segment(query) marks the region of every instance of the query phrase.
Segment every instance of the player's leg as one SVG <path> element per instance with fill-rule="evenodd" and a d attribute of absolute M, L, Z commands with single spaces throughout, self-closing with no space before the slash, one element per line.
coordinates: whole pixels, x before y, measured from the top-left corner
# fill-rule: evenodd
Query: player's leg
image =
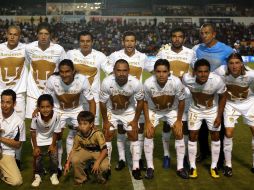
<path fill-rule="evenodd" d="M 126 163 L 125 152 L 126 133 L 126 132 L 123 128 L 123 124 L 118 124 L 117 129 L 118 127 L 117 140 L 117 146 L 119 158 L 118 163 L 115 168 L 117 170 L 121 170 L 125 167 Z"/>
<path fill-rule="evenodd" d="M 172 134 L 170 125 L 165 121 L 163 123 L 162 138 L 163 150 L 164 154 L 163 161 L 163 168 L 167 169 L 170 168 L 170 163 L 171 157 L 170 159 L 169 144 L 170 138 L 171 134 Z"/>

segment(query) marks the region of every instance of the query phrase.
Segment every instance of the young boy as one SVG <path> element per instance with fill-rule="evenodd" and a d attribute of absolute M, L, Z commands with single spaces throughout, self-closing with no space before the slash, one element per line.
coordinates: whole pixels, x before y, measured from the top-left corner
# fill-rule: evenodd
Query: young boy
<path fill-rule="evenodd" d="M 105 139 L 101 131 L 94 126 L 94 121 L 95 117 L 91 112 L 87 111 L 81 111 L 78 115 L 77 119 L 79 124 L 78 128 L 78 132 L 74 139 L 74 143 L 72 149 L 70 153 L 64 169 L 64 175 L 66 175 L 70 168 L 70 164 L 71 162 L 74 170 L 74 181 L 76 185 L 80 185 L 87 181 L 87 175 L 84 169 L 86 164 L 89 159 L 94 161 L 91 172 L 97 176 L 98 183 L 106 183 L 106 179 L 104 174 L 108 173 L 110 167 L 109 165 L 109 161 L 107 157 L 107 149 Z"/>
<path fill-rule="evenodd" d="M 38 187 L 42 181 L 41 178 L 44 172 L 43 162 L 43 156 L 48 154 L 50 159 L 50 176 L 51 174 L 50 180 L 53 185 L 58 185 L 59 183 L 57 176 L 57 169 L 58 165 L 57 154 L 56 142 L 58 134 L 61 130 L 59 122 L 60 122 L 60 117 L 57 113 L 53 111 L 54 103 L 52 96 L 48 94 L 43 94 L 38 98 L 37 105 L 38 111 L 38 116 L 32 119 L 31 127 L 30 132 L 31 130 L 31 135 L 33 150 L 35 179 L 31 185 L 34 187 Z"/>

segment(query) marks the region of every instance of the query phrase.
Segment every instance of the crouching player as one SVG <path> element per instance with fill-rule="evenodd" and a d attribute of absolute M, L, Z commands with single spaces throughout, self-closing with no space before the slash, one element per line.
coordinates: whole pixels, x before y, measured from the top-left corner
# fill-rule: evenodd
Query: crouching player
<path fill-rule="evenodd" d="M 54 103 L 52 96 L 48 94 L 43 94 L 38 98 L 37 105 L 38 115 L 32 119 L 31 127 L 30 132 L 31 130 L 31 137 L 33 149 L 34 165 L 34 172 L 35 174 L 33 183 L 31 185 L 34 187 L 38 187 L 42 181 L 41 177 L 42 177 L 44 173 L 43 160 L 43 156 L 49 155 L 50 163 L 49 171 L 51 176 L 50 178 L 52 185 L 58 185 L 59 181 L 57 177 L 57 169 L 58 165 L 57 152 L 57 148 L 56 143 L 57 137 L 61 131 L 60 124 L 60 115 L 53 111 Z"/>
<path fill-rule="evenodd" d="M 183 162 L 185 151 L 185 146 L 183 136 L 183 129 L 182 118 L 184 110 L 185 100 L 184 88 L 179 78 L 176 77 L 170 74 L 170 67 L 169 62 L 165 59 L 159 59 L 155 62 L 154 69 L 155 74 L 146 80 L 144 84 L 145 100 L 144 104 L 145 124 L 146 135 L 144 143 L 144 149 L 147 162 L 147 166 L 146 179 L 152 179 L 154 175 L 153 154 L 154 144 L 153 140 L 155 133 L 155 128 L 159 123 L 159 119 L 165 119 L 171 126 L 176 139 L 175 144 L 177 159 L 177 173 L 181 178 L 187 179 L 188 175 L 187 171 L 183 168 Z"/>
<path fill-rule="evenodd" d="M 195 62 L 194 69 L 194 76 L 188 73 L 184 75 L 183 80 L 184 85 L 189 88 L 192 95 L 191 105 L 190 105 L 188 117 L 188 122 L 189 136 L 188 149 L 190 165 L 190 171 L 189 178 L 198 178 L 196 164 L 197 145 L 198 133 L 203 120 L 205 120 L 211 135 L 211 145 L 212 161 L 210 171 L 212 178 L 219 178 L 217 167 L 218 160 L 220 151 L 220 143 L 219 134 L 222 116 L 226 101 L 226 89 L 225 84 L 221 78 L 217 75 L 210 72 L 210 63 L 204 59 L 200 59 Z"/>
<path fill-rule="evenodd" d="M 94 125 L 94 121 L 95 117 L 91 112 L 87 111 L 81 111 L 78 115 L 77 119 L 78 121 L 78 132 L 74 138 L 74 143 L 72 149 L 70 153 L 64 169 L 64 175 L 66 175 L 70 168 L 70 164 L 72 164 L 74 171 L 74 183 L 77 185 L 81 185 L 87 181 L 87 175 L 84 170 L 86 163 L 90 160 L 94 161 L 92 168 L 92 172 L 96 175 L 98 183 L 106 183 L 106 182 L 110 168 L 109 163 L 107 156 L 107 151 L 106 142 L 103 133 L 98 129 Z"/>
<path fill-rule="evenodd" d="M 226 84 L 227 90 L 227 100 L 224 112 L 225 131 L 224 142 L 225 165 L 224 170 L 224 175 L 230 177 L 233 175 L 232 170 L 232 161 L 231 163 L 232 157 L 233 139 L 234 127 L 236 122 L 238 118 L 242 115 L 244 123 L 246 123 L 250 128 L 252 135 L 252 150 L 254 150 L 254 93 L 253 95 L 254 87 L 254 70 L 247 70 L 244 65 L 241 55 L 237 53 L 234 53 L 229 56 L 228 61 L 228 65 L 221 66 L 214 71 L 221 76 L 224 80 Z M 253 154 L 253 165 L 251 170 L 254 174 L 254 152 Z"/>

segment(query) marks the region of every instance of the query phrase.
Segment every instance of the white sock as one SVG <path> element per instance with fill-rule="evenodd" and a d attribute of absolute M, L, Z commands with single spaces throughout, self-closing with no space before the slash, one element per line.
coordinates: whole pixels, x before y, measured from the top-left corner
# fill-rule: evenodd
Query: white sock
<path fill-rule="evenodd" d="M 20 161 L 21 160 L 21 156 L 22 146 L 23 142 L 20 147 L 21 148 L 16 149 L 15 152 L 15 159 L 19 160 Z"/>
<path fill-rule="evenodd" d="M 139 170 L 139 164 L 140 152 L 140 148 L 139 141 L 130 141 L 130 147 L 132 154 L 132 162 L 133 164 L 132 169 L 135 170 L 138 168 Z"/>
<path fill-rule="evenodd" d="M 153 157 L 154 143 L 153 139 L 151 139 L 145 138 L 144 143 L 144 150 L 147 164 L 147 168 L 153 168 L 154 170 Z"/>
<path fill-rule="evenodd" d="M 185 148 L 184 139 L 180 139 L 182 140 L 175 140 L 176 158 L 177 156 L 177 170 L 179 170 L 183 168 L 183 163 L 185 151 Z"/>
<path fill-rule="evenodd" d="M 74 137 L 72 132 L 70 131 L 66 139 L 66 150 L 67 156 L 68 158 L 69 154 L 71 151 L 72 150 Z"/>
<path fill-rule="evenodd" d="M 224 135 L 224 139 L 223 143 L 224 147 L 223 147 L 226 165 L 226 166 L 231 167 L 232 167 L 232 154 L 233 142 L 233 138 L 228 138 L 225 136 Z"/>
<path fill-rule="evenodd" d="M 112 147 L 112 142 L 106 142 L 107 150 L 108 150 L 108 154 L 109 164 L 111 161 Z"/>
<path fill-rule="evenodd" d="M 171 134 L 171 131 L 166 133 L 164 132 L 162 132 L 162 139 L 164 154 L 164 156 L 166 156 L 170 157 L 169 148 L 169 142 Z"/>
<path fill-rule="evenodd" d="M 63 153 L 62 140 L 58 140 L 57 143 L 58 158 L 58 168 L 62 170 L 62 155 Z"/>
<path fill-rule="evenodd" d="M 119 160 L 123 160 L 123 161 L 127 160 L 125 158 L 125 147 L 126 135 L 124 134 L 117 134 L 117 147 L 119 156 Z"/>
<path fill-rule="evenodd" d="M 197 149 L 197 142 L 188 141 L 188 151 L 190 166 L 190 168 L 194 168 L 195 170 L 196 166 L 196 162 L 195 164 L 196 159 Z"/>
<path fill-rule="evenodd" d="M 212 159 L 211 168 L 213 168 L 217 167 L 217 163 L 219 158 L 220 150 L 220 140 L 218 141 L 211 141 L 211 149 Z"/>
<path fill-rule="evenodd" d="M 254 166 L 254 137 L 252 137 L 252 150 L 253 164 L 253 168 Z"/>
<path fill-rule="evenodd" d="M 183 135 L 184 139 L 185 149 L 185 156 L 188 156 L 188 145 L 189 135 Z"/>
<path fill-rule="evenodd" d="M 138 134 L 138 138 L 140 146 L 140 159 L 141 159 L 143 151 L 144 145 L 144 134 Z"/>

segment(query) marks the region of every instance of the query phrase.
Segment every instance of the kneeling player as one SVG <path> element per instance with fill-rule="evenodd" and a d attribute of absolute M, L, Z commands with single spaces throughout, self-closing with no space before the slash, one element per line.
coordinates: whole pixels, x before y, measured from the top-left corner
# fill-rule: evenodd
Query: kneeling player
<path fill-rule="evenodd" d="M 210 170 L 212 178 L 220 178 L 217 169 L 217 164 L 219 156 L 220 150 L 220 144 L 219 133 L 220 129 L 221 119 L 225 105 L 226 99 L 226 88 L 224 83 L 221 78 L 217 75 L 210 73 L 210 65 L 208 61 L 204 59 L 199 59 L 201 60 L 196 61 L 194 67 L 194 77 L 190 74 L 185 74 L 183 78 L 183 82 L 189 89 L 192 95 L 192 101 L 189 109 L 188 120 L 189 137 L 188 148 L 190 167 L 191 168 L 189 178 L 197 178 L 197 172 L 195 160 L 196 161 L 198 132 L 201 126 L 202 120 L 205 120 L 208 126 L 211 136 L 211 141 L 212 161 Z"/>
<path fill-rule="evenodd" d="M 183 136 L 182 127 L 183 129 L 182 119 L 184 108 L 185 101 L 184 88 L 179 78 L 176 77 L 170 74 L 170 67 L 169 62 L 165 59 L 160 59 L 156 61 L 154 67 L 155 75 L 147 79 L 144 84 L 145 99 L 144 106 L 145 121 L 146 137 L 144 142 L 144 146 L 145 154 L 147 162 L 147 172 L 145 177 L 152 180 L 154 171 L 153 158 L 153 154 L 154 144 L 153 140 L 155 133 L 155 128 L 159 123 L 159 119 L 165 119 L 171 126 L 176 139 L 175 141 L 175 145 L 177 157 L 177 174 L 184 179 L 188 179 L 188 174 L 185 170 L 183 166 L 183 162 L 185 150 L 185 146 Z"/>

